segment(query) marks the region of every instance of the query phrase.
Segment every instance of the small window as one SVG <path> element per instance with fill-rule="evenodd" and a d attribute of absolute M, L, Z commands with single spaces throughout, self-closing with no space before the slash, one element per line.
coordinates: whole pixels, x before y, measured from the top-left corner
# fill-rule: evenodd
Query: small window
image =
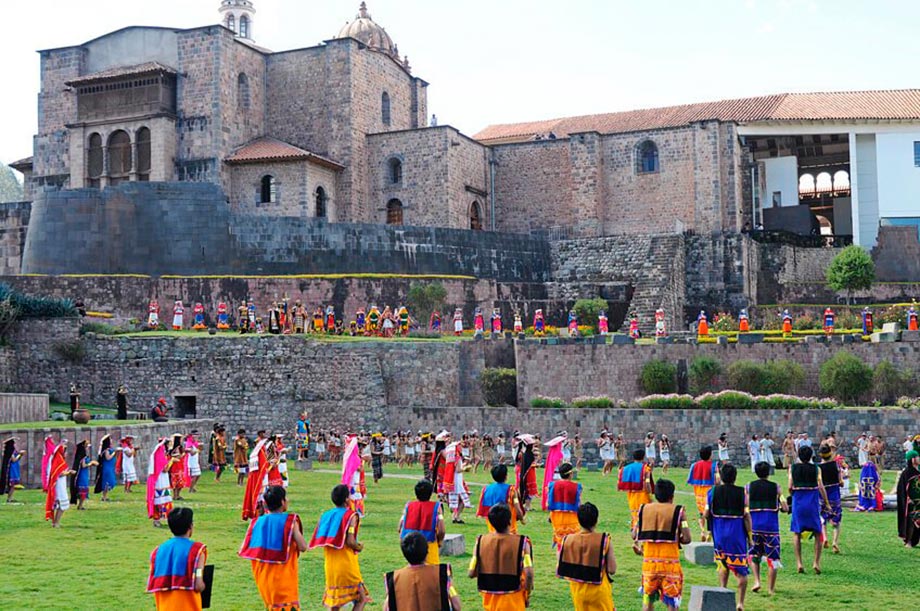
<path fill-rule="evenodd" d="M 128 180 L 132 167 L 132 155 L 130 138 L 127 132 L 119 130 L 113 133 L 109 138 L 108 144 L 109 174 L 109 184 L 115 185 Z"/>
<path fill-rule="evenodd" d="M 250 23 L 249 19 L 246 15 L 242 15 L 239 20 L 239 36 L 246 39 L 250 38 Z"/>
<path fill-rule="evenodd" d="M 782 191 L 773 191 L 772 194 L 772 207 L 782 207 Z"/>
<path fill-rule="evenodd" d="M 387 204 L 386 210 L 387 214 L 387 225 L 403 225 L 403 205 L 401 201 L 397 199 L 392 199 Z"/>
<path fill-rule="evenodd" d="M 260 187 L 260 203 L 264 204 L 267 203 L 274 203 L 276 200 L 276 182 L 274 177 L 270 175 L 262 176 Z"/>
<path fill-rule="evenodd" d="M 316 188 L 315 199 L 315 216 L 318 218 L 325 218 L 327 215 L 327 194 L 322 186 Z"/>
<path fill-rule="evenodd" d="M 381 99 L 381 111 L 382 121 L 385 126 L 390 126 L 391 122 L 390 97 L 387 92 L 383 92 Z"/>
<path fill-rule="evenodd" d="M 654 142 L 647 140 L 637 146 L 637 173 L 654 173 L 659 171 L 659 156 L 657 147 Z"/>
<path fill-rule="evenodd" d="M 916 141 L 913 143 L 914 157 L 914 161 L 915 167 L 920 167 L 920 141 Z"/>
<path fill-rule="evenodd" d="M 392 184 L 400 184 L 402 181 L 402 162 L 397 158 L 391 158 L 388 163 L 388 170 L 389 182 Z"/>
<path fill-rule="evenodd" d="M 100 185 L 100 179 L 103 173 L 104 167 L 103 161 L 104 157 L 102 143 L 102 138 L 99 133 L 94 133 L 90 136 L 88 144 L 87 167 L 87 173 L 90 187 L 98 188 Z"/>
<path fill-rule="evenodd" d="M 226 27 L 236 33 L 236 23 L 234 14 L 228 14 L 226 22 Z"/>
<path fill-rule="evenodd" d="M 469 216 L 470 218 L 470 229 L 476 231 L 483 230 L 481 205 L 475 201 L 471 204 Z"/>
<path fill-rule="evenodd" d="M 248 76 L 244 73 L 240 73 L 238 76 L 238 108 L 241 110 L 248 110 L 251 105 L 251 96 Z"/>
<path fill-rule="evenodd" d="M 136 137 L 137 155 L 137 181 L 149 181 L 151 166 L 151 133 L 148 128 L 143 127 L 138 130 Z"/>

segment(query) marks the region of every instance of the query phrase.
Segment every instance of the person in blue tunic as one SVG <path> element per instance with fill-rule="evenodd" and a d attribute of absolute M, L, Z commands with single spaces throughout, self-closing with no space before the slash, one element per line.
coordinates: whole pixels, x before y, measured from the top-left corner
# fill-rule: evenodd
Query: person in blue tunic
<path fill-rule="evenodd" d="M 70 481 L 71 503 L 77 505 L 77 510 L 85 510 L 84 504 L 89 495 L 90 485 L 90 470 L 92 466 L 97 466 L 97 462 L 92 460 L 89 452 L 90 444 L 88 440 L 84 440 L 77 444 L 75 452 L 74 460 L 72 464 L 72 473 Z"/>
<path fill-rule="evenodd" d="M 883 508 L 880 497 L 880 489 L 881 483 L 878 469 L 875 462 L 869 460 L 863 466 L 860 475 L 860 479 L 858 485 L 858 503 L 854 509 L 857 511 L 881 511 Z"/>
<path fill-rule="evenodd" d="M 100 442 L 100 447 L 97 459 L 98 464 L 95 482 L 94 493 L 101 494 L 101 501 L 105 502 L 109 501 L 108 495 L 110 491 L 117 487 L 118 483 L 116 472 L 116 450 L 112 448 L 110 435 L 105 435 Z"/>
<path fill-rule="evenodd" d="M 742 487 L 735 485 L 738 470 L 730 462 L 720 466 L 721 484 L 714 486 L 709 492 L 706 510 L 706 516 L 713 538 L 715 563 L 717 563 L 721 587 L 727 588 L 729 573 L 734 575 L 738 584 L 738 607 L 743 608 L 746 594 L 749 569 L 748 553 L 750 548 L 752 528 L 747 491 Z"/>
<path fill-rule="evenodd" d="M 822 513 L 822 518 L 825 524 L 824 543 L 824 548 L 828 549 L 831 544 L 828 538 L 828 533 L 832 528 L 833 532 L 832 538 L 833 553 L 840 554 L 839 541 L 842 516 L 841 493 L 841 474 L 833 446 L 823 443 L 819 448 L 821 478 L 828 500 L 828 506 Z"/>
<path fill-rule="evenodd" d="M 789 490 L 792 497 L 792 514 L 790 530 L 793 534 L 794 549 L 798 573 L 804 573 L 801 550 L 802 533 L 807 532 L 813 533 L 815 544 L 813 570 L 820 575 L 820 561 L 823 544 L 823 525 L 821 517 L 822 508 L 829 508 L 828 498 L 822 482 L 821 471 L 812 461 L 813 451 L 810 446 L 801 446 L 798 452 L 800 462 L 791 466 L 789 472 Z"/>

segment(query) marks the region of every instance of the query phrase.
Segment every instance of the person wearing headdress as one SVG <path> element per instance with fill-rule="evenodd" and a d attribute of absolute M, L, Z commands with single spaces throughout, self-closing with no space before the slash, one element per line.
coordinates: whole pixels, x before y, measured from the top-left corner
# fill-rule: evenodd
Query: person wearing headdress
<path fill-rule="evenodd" d="M 416 500 L 407 502 L 399 523 L 400 540 L 404 539 L 412 533 L 419 533 L 424 536 L 428 545 L 427 564 L 439 564 L 440 560 L 439 547 L 445 536 L 445 527 L 442 503 L 431 500 L 434 490 L 431 480 L 423 479 L 417 482 L 414 489 Z"/>
<path fill-rule="evenodd" d="M 524 333 L 523 323 L 521 314 L 519 310 L 515 310 L 513 317 L 513 333 L 516 335 Z"/>
<path fill-rule="evenodd" d="M 521 504 L 515 484 L 507 484 L 508 467 L 503 464 L 497 464 L 491 468 L 492 483 L 484 487 L 481 494 L 476 516 L 482 518 L 488 518 L 488 514 L 491 508 L 498 504 L 506 504 L 511 512 L 512 517 L 509 527 L 510 534 L 517 534 L 517 523 L 526 524 L 525 518 L 526 512 Z M 485 520 L 490 533 L 495 531 L 490 522 Z"/>
<path fill-rule="evenodd" d="M 291 333 L 292 329 L 292 323 L 290 306 L 288 297 L 284 296 L 282 300 L 277 305 L 278 307 L 279 321 L 282 331 L 282 333 L 286 335 Z"/>
<path fill-rule="evenodd" d="M 184 326 L 184 303 L 180 300 L 176 300 L 174 303 L 172 329 L 175 330 L 182 330 Z"/>
<path fill-rule="evenodd" d="M 238 318 L 237 323 L 240 334 L 246 334 L 249 330 L 249 317 L 248 313 L 249 309 L 247 301 L 243 300 L 238 308 Z"/>
<path fill-rule="evenodd" d="M 789 473 L 789 490 L 792 497 L 792 516 L 790 529 L 793 534 L 794 548 L 798 573 L 804 573 L 801 549 L 802 532 L 813 532 L 815 543 L 813 570 L 820 575 L 820 562 L 823 540 L 823 526 L 821 518 L 821 510 L 828 507 L 828 500 L 819 467 L 812 463 L 813 451 L 811 446 L 800 446 L 798 453 L 799 462 L 791 466 Z"/>
<path fill-rule="evenodd" d="M 834 328 L 836 316 L 831 307 L 827 307 L 824 312 L 823 319 L 823 329 L 826 335 L 830 335 L 834 333 Z"/>
<path fill-rule="evenodd" d="M 271 485 L 264 493 L 265 513 L 251 521 L 238 554 L 242 558 L 250 560 L 254 580 L 266 609 L 301 609 L 299 590 L 299 554 L 307 550 L 301 520 L 297 514 L 288 512 L 288 504 L 285 488 Z"/>
<path fill-rule="evenodd" d="M 603 336 L 608 335 L 609 331 L 609 323 L 608 318 L 605 311 L 601 310 L 598 315 L 598 324 L 599 334 Z"/>
<path fill-rule="evenodd" d="M 827 549 L 831 544 L 827 532 L 828 527 L 833 527 L 832 547 L 835 554 L 840 554 L 839 541 L 842 517 L 841 492 L 841 472 L 839 464 L 836 458 L 836 452 L 834 447 L 823 443 L 819 448 L 818 454 L 821 460 L 818 466 L 821 472 L 821 476 L 828 501 L 828 505 L 822 509 L 822 518 L 825 528 L 824 537 L 824 548 Z"/>
<path fill-rule="evenodd" d="M 441 452 L 442 457 L 439 472 L 440 486 L 438 492 L 448 497 L 448 505 L 452 512 L 452 522 L 456 524 L 463 524 L 464 522 L 461 517 L 464 508 L 471 507 L 468 487 L 464 479 L 463 473 L 465 464 L 459 442 L 452 443 L 448 443 Z"/>
<path fill-rule="evenodd" d="M 720 481 L 716 462 L 712 460 L 712 447 L 708 445 L 701 448 L 699 452 L 700 459 L 692 464 L 689 471 L 687 481 L 693 488 L 699 516 L 698 520 L 701 532 L 701 541 L 705 543 L 708 539 L 708 531 L 706 527 L 705 512 L 710 490 Z"/>
<path fill-rule="evenodd" d="M 230 328 L 229 319 L 229 311 L 227 303 L 223 301 L 218 303 L 217 310 L 217 322 L 216 326 L 218 330 L 226 330 Z"/>
<path fill-rule="evenodd" d="M 575 471 L 570 462 L 564 462 L 558 466 L 558 475 L 560 479 L 551 481 L 545 493 L 546 500 L 545 509 L 550 512 L 550 520 L 553 530 L 553 547 L 558 550 L 567 535 L 577 533 L 579 529 L 577 512 L 581 502 L 582 485 L 570 479 Z"/>
<path fill-rule="evenodd" d="M 667 333 L 665 317 L 665 311 L 661 308 L 657 308 L 655 315 L 655 327 L 656 337 L 666 337 Z"/>
<path fill-rule="evenodd" d="M 105 502 L 109 501 L 108 495 L 110 491 L 117 487 L 116 462 L 117 450 L 113 448 L 110 435 L 105 435 L 100 441 L 100 445 L 97 460 L 97 465 L 94 492 L 96 494 L 101 494 L 101 501 Z"/>
<path fill-rule="evenodd" d="M 867 307 L 862 310 L 861 319 L 862 317 L 862 327 L 863 335 L 871 335 L 874 331 L 874 319 L 872 310 Z"/>
<path fill-rule="evenodd" d="M 41 466 L 42 488 L 43 492 L 47 492 L 49 487 L 49 479 L 48 467 L 57 445 L 50 434 L 45 436 L 43 443 L 43 452 Z"/>
<path fill-rule="evenodd" d="M 134 436 L 130 435 L 126 435 L 120 440 L 118 453 L 116 457 L 116 473 L 121 472 L 125 492 L 130 494 L 132 486 L 139 482 L 135 461 L 136 449 L 133 445 Z"/>
<path fill-rule="evenodd" d="M 271 334 L 281 334 L 282 330 L 280 308 L 278 304 L 273 302 L 269 304 L 268 317 L 268 332 Z"/>
<path fill-rule="evenodd" d="M 153 520 L 153 525 L 159 528 L 162 519 L 166 517 L 172 509 L 172 501 L 169 469 L 172 462 L 168 449 L 170 439 L 166 437 L 159 440 L 152 450 L 148 461 L 146 489 L 146 495 L 148 518 Z"/>
<path fill-rule="evenodd" d="M 0 494 L 7 494 L 7 503 L 13 503 L 14 494 L 16 489 L 21 487 L 21 458 L 26 453 L 25 450 L 18 450 L 16 446 L 17 437 L 10 437 L 4 441 L 2 456 L 2 465 L 0 465 Z"/>
<path fill-rule="evenodd" d="M 248 473 L 249 453 L 249 441 L 245 433 L 245 429 L 239 429 L 234 441 L 233 453 L 234 469 L 237 474 L 237 482 L 238 486 L 242 486 Z"/>
<path fill-rule="evenodd" d="M 897 487 L 897 513 L 898 534 L 907 547 L 917 547 L 920 543 L 920 453 L 914 448 L 905 453 L 906 466 L 899 476 Z"/>
<path fill-rule="evenodd" d="M 187 463 L 188 475 L 189 492 L 192 493 L 198 492 L 196 486 L 201 474 L 201 443 L 198 438 L 199 434 L 199 430 L 193 430 L 185 439 L 185 454 Z"/>
<path fill-rule="evenodd" d="M 746 333 L 750 331 L 750 326 L 748 310 L 743 308 L 739 313 L 739 333 Z"/>
<path fill-rule="evenodd" d="M 169 469 L 173 500 L 183 500 L 181 493 L 182 489 L 189 487 L 190 481 L 190 477 L 188 469 L 188 456 L 184 449 L 183 436 L 177 433 L 172 436 L 172 443 L 169 449 L 171 461 L 171 465 Z"/>
<path fill-rule="evenodd" d="M 333 305 L 328 305 L 325 309 L 325 330 L 327 334 L 332 334 L 335 329 L 335 311 Z"/>
<path fill-rule="evenodd" d="M 524 611 L 529 604 L 530 595 L 533 589 L 533 560 L 531 543 L 528 537 L 510 533 L 511 513 L 507 505 L 500 503 L 491 507 L 488 514 L 488 519 L 495 531 L 477 537 L 469 567 L 468 576 L 477 580 L 477 588 L 481 595 L 483 610 L 488 611 Z"/>
<path fill-rule="evenodd" d="M 330 609 L 338 609 L 353 602 L 355 611 L 361 611 L 371 599 L 362 577 L 358 557 L 364 546 L 358 540 L 360 525 L 360 515 L 349 507 L 349 487 L 340 483 L 332 489 L 331 498 L 334 507 L 323 513 L 316 527 L 308 546 L 311 550 L 322 546 L 324 553 L 325 588 L 323 598 L 323 605 Z"/>
<path fill-rule="evenodd" d="M 516 480 L 521 503 L 526 511 L 530 510 L 532 496 L 537 496 L 539 492 L 536 474 L 536 459 L 534 453 L 535 438 L 528 434 L 517 435 L 517 445 L 515 459 Z"/>
<path fill-rule="evenodd" d="M 493 335 L 497 335 L 499 336 L 503 333 L 503 329 L 501 311 L 499 308 L 494 308 L 492 314 L 490 322 L 491 332 Z"/>
<path fill-rule="evenodd" d="M 307 319 L 307 312 L 300 300 L 296 300 L 293 309 L 293 334 L 303 334 L 305 331 Z"/>
<path fill-rule="evenodd" d="M 70 508 L 70 493 L 68 489 L 68 476 L 75 476 L 76 472 L 68 468 L 66 459 L 67 439 L 62 438 L 60 443 L 55 445 L 48 456 L 48 460 L 42 463 L 48 465 L 42 467 L 46 474 L 47 486 L 45 502 L 45 520 L 51 520 L 53 528 L 59 528 L 63 513 Z"/>
<path fill-rule="evenodd" d="M 193 324 L 192 328 L 195 330 L 203 330 L 207 328 L 205 321 L 205 310 L 203 304 L 200 302 L 196 302 L 193 308 Z"/>
<path fill-rule="evenodd" d="M 544 465 L 544 475 L 541 490 L 541 509 L 547 512 L 549 499 L 547 492 L 552 481 L 560 478 L 560 474 L 556 471 L 564 461 L 568 463 L 568 458 L 566 458 L 564 449 L 568 442 L 567 431 L 560 431 L 554 438 L 544 444 L 548 449 Z"/>
<path fill-rule="evenodd" d="M 288 487 L 287 463 L 286 454 L 288 449 L 283 442 L 283 434 L 276 434 L 271 437 L 271 441 L 267 448 L 268 455 L 271 466 L 269 469 L 267 486 L 280 486 L 284 488 Z"/>
<path fill-rule="evenodd" d="M 792 333 L 793 329 L 793 319 L 788 310 L 789 309 L 784 309 L 781 314 L 782 324 L 782 329 L 784 336 L 788 336 Z"/>
<path fill-rule="evenodd" d="M 720 466 L 721 483 L 710 489 L 706 511 L 706 515 L 712 535 L 714 548 L 714 557 L 717 564 L 721 588 L 727 588 L 729 573 L 734 575 L 738 583 L 738 607 L 743 609 L 747 587 L 747 577 L 749 573 L 749 552 L 752 528 L 746 488 L 735 485 L 738 470 L 730 462 Z"/>
<path fill-rule="evenodd" d="M 611 582 L 612 576 L 616 573 L 617 565 L 610 533 L 596 532 L 598 517 L 598 508 L 590 503 L 584 503 L 578 507 L 576 516 L 579 526 L 578 530 L 565 536 L 560 543 L 556 571 L 557 577 L 568 581 L 572 598 L 574 611 L 615 611 Z"/>
<path fill-rule="evenodd" d="M 376 305 L 371 305 L 368 311 L 367 318 L 367 324 L 366 335 L 372 336 L 379 335 L 380 327 L 380 319 L 381 315 L 379 310 Z"/>
<path fill-rule="evenodd" d="M 84 510 L 84 504 L 89 495 L 90 487 L 90 468 L 99 464 L 95 461 L 93 461 L 90 452 L 90 445 L 88 440 L 83 440 L 77 444 L 71 470 L 73 473 L 70 480 L 70 504 L 76 504 L 78 510 Z"/>
<path fill-rule="evenodd" d="M 376 432 L 371 435 L 370 448 L 371 461 L 374 483 L 376 484 L 379 480 L 383 478 L 383 453 L 384 451 L 383 436 L 380 432 Z"/>
<path fill-rule="evenodd" d="M 632 311 L 630 314 L 629 338 L 630 337 L 635 340 L 639 339 L 641 337 L 639 316 L 636 311 Z M 657 328 L 657 322 L 658 318 L 656 312 L 656 330 Z"/>
<path fill-rule="evenodd" d="M 654 487 L 655 502 L 644 503 L 639 507 L 632 531 L 634 542 L 633 551 L 642 555 L 642 583 L 640 591 L 643 597 L 643 609 L 650 611 L 659 599 L 666 608 L 676 610 L 680 608 L 684 581 L 680 560 L 680 546 L 691 542 L 691 534 L 682 506 L 674 504 L 675 485 L 670 480 L 660 479 Z"/>
<path fill-rule="evenodd" d="M 477 306 L 474 311 L 474 336 L 480 337 L 483 336 L 484 330 L 484 316 L 481 307 Z"/>
<path fill-rule="evenodd" d="M 654 489 L 654 483 L 652 465 L 645 462 L 645 449 L 636 449 L 633 454 L 633 461 L 619 468 L 617 489 L 626 492 L 631 518 L 631 528 L 635 528 L 638 519 L 640 507 L 644 504 L 651 502 L 651 496 Z"/>
<path fill-rule="evenodd" d="M 409 312 L 406 306 L 400 306 L 397 312 L 398 326 L 398 334 L 403 337 L 407 337 L 409 335 L 410 317 Z"/>
<path fill-rule="evenodd" d="M 365 311 L 363 307 L 359 307 L 356 312 L 355 317 L 355 329 L 357 334 L 364 335 L 366 332 L 366 315 Z"/>
<path fill-rule="evenodd" d="M 544 315 L 542 309 L 535 309 L 533 324 L 534 334 L 535 337 L 543 337 L 545 334 L 545 324 Z"/>
<path fill-rule="evenodd" d="M 858 503 L 853 510 L 866 512 L 875 511 L 882 511 L 883 507 L 880 497 L 881 483 L 878 469 L 874 460 L 867 460 L 862 468 L 858 485 Z"/>
<path fill-rule="evenodd" d="M 183 507 L 171 510 L 166 518 L 173 537 L 155 548 L 150 557 L 150 568 L 146 591 L 154 594 L 157 611 L 200 611 L 202 607 L 202 592 L 207 588 L 203 576 L 207 555 L 206 546 L 202 543 L 192 541 L 193 523 L 193 509 Z"/>
<path fill-rule="evenodd" d="M 575 310 L 570 310 L 568 315 L 567 326 L 569 334 L 569 337 L 573 337 L 573 338 L 578 336 L 578 319 Z"/>
<path fill-rule="evenodd" d="M 388 338 L 393 336 L 396 325 L 395 316 L 393 310 L 386 304 L 381 316 L 381 335 Z"/>
<path fill-rule="evenodd" d="M 77 387 L 76 383 L 71 383 L 69 391 L 70 409 L 72 420 L 74 414 L 77 409 L 80 409 L 80 393 Z"/>
<path fill-rule="evenodd" d="M 707 337 L 709 334 L 709 325 L 707 316 L 705 311 L 701 310 L 698 316 L 697 321 L 697 331 L 698 337 Z"/>
<path fill-rule="evenodd" d="M 156 299 L 151 299 L 148 305 L 147 328 L 155 331 L 159 326 L 159 315 L 160 307 Z"/>
<path fill-rule="evenodd" d="M 456 308 L 453 316 L 454 332 L 454 336 L 461 336 L 463 332 L 463 313 L 461 308 Z"/>
<path fill-rule="evenodd" d="M 907 312 L 907 327 L 909 331 L 915 331 L 920 330 L 920 315 L 917 310 L 915 301 L 913 302 L 909 308 Z"/>
<path fill-rule="evenodd" d="M 250 299 L 248 302 L 247 313 L 247 317 L 248 331 L 252 333 L 257 331 L 258 316 L 257 316 L 255 303 Z"/>
<path fill-rule="evenodd" d="M 349 507 L 364 517 L 366 510 L 365 502 L 367 494 L 365 467 L 365 462 L 368 458 L 364 454 L 365 443 L 356 434 L 347 438 L 343 454 L 343 467 L 341 483 L 349 488 Z"/>
<path fill-rule="evenodd" d="M 434 333 L 441 334 L 441 324 L 442 326 L 441 315 L 438 310 L 434 310 L 431 315 L 429 321 L 429 332 Z"/>
<path fill-rule="evenodd" d="M 259 430 L 257 434 L 257 440 L 248 457 L 248 471 L 242 511 L 242 521 L 251 520 L 262 514 L 262 494 L 267 481 L 270 465 L 268 457 L 267 448 L 270 442 L 264 430 Z"/>
<path fill-rule="evenodd" d="M 788 512 L 789 508 L 778 484 L 769 480 L 771 465 L 764 460 L 754 466 L 757 479 L 746 486 L 751 519 L 751 544 L 748 551 L 751 561 L 755 584 L 750 590 L 757 593 L 761 588 L 761 563 L 765 561 L 768 568 L 768 592 L 774 594 L 778 568 L 782 568 L 781 559 L 781 548 L 779 520 L 779 511 Z"/>
<path fill-rule="evenodd" d="M 227 465 L 227 455 L 228 443 L 226 437 L 226 428 L 222 425 L 218 424 L 210 443 L 211 453 L 210 463 L 215 473 L 215 482 L 220 482 L 221 476 Z"/>

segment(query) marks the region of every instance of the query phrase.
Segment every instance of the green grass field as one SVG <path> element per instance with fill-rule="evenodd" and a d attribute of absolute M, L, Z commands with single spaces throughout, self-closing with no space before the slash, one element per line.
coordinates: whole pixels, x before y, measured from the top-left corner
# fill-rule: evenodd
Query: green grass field
<path fill-rule="evenodd" d="M 167 537 L 169 531 L 154 529 L 146 518 L 143 486 L 129 496 L 118 490 L 108 505 L 92 498 L 85 512 L 72 509 L 65 514 L 62 529 L 54 530 L 43 519 L 43 494 L 39 491 L 19 491 L 16 497 L 25 504 L 10 505 L 0 502 L 0 546 L 4 575 L 0 583 L 0 598 L 3 609 L 153 609 L 153 598 L 144 592 L 150 551 Z M 865 515 L 845 511 L 840 556 L 825 555 L 822 576 L 795 574 L 787 516 L 782 516 L 784 569 L 780 573 L 776 597 L 749 593 L 747 609 L 823 608 L 832 609 L 905 608 L 906 589 L 920 552 L 905 549 L 897 538 L 894 513 Z M 247 525 L 239 519 L 242 494 L 231 471 L 219 485 L 208 472 L 203 476 L 199 492 L 183 504 L 195 509 L 195 538 L 208 544 L 209 562 L 216 566 L 212 609 L 261 609 L 261 602 L 251 577 L 249 563 L 235 556 Z M 381 609 L 384 596 L 382 573 L 403 566 L 396 530 L 399 516 L 419 471 L 386 466 L 387 475 L 378 486 L 369 481 L 368 517 L 363 521 L 360 538 L 366 546 L 361 558 L 362 573 L 375 601 L 369 609 Z M 613 587 L 616 607 L 625 611 L 639 609 L 640 559 L 631 552 L 625 495 L 615 492 L 615 480 L 583 471 L 584 498 L 600 506 L 602 529 L 612 533 L 619 566 Z M 531 609 L 572 609 L 567 585 L 555 577 L 550 527 L 544 514 L 535 511 L 521 531 L 534 540 L 536 583 Z M 321 512 L 329 507 L 328 493 L 339 477 L 333 472 L 291 472 L 290 510 L 299 513 L 311 533 Z M 302 608 L 320 610 L 323 585 L 323 558 L 320 550 L 306 552 L 299 561 Z M 481 608 L 474 582 L 465 576 L 470 554 L 450 560 L 455 568 L 455 579 L 466 609 Z M 717 585 L 716 569 L 685 565 L 685 608 L 693 585 Z M 465 525 L 448 525 L 448 532 L 464 533 L 469 552 L 476 535 L 486 531 L 483 523 L 468 510 Z M 680 483 L 678 502 L 693 509 L 694 501 L 688 486 Z M 673 469 L 669 477 L 678 483 L 686 479 L 686 469 Z M 485 483 L 487 474 L 468 474 L 468 482 Z M 893 473 L 885 473 L 885 488 L 892 487 Z M 478 499 L 479 487 L 471 486 L 472 498 Z"/>

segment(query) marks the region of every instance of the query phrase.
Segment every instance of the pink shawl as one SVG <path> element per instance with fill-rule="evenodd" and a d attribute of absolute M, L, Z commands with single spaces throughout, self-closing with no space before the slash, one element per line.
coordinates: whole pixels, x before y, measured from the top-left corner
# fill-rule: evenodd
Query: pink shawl
<path fill-rule="evenodd" d="M 547 511 L 549 485 L 553 480 L 554 473 L 562 461 L 563 455 L 562 446 L 568 437 L 561 435 L 543 444 L 549 448 L 545 459 L 544 472 L 544 479 L 541 498 L 541 506 L 544 511 Z"/>
<path fill-rule="evenodd" d="M 358 441 L 357 436 L 352 436 L 347 440 L 343 455 L 342 484 L 351 487 L 354 475 L 361 467 L 362 460 L 358 446 Z"/>
<path fill-rule="evenodd" d="M 47 492 L 48 488 L 49 472 L 49 464 L 56 448 L 56 445 L 51 435 L 47 435 L 44 440 L 44 450 L 42 458 L 41 479 L 42 477 L 42 490 Z"/>
<path fill-rule="evenodd" d="M 147 503 L 148 517 L 152 519 L 155 515 L 154 504 L 157 477 L 166 469 L 169 460 L 164 445 L 166 440 L 162 440 L 156 445 L 150 456 L 148 467 L 148 476 L 146 486 L 146 499 Z"/>

